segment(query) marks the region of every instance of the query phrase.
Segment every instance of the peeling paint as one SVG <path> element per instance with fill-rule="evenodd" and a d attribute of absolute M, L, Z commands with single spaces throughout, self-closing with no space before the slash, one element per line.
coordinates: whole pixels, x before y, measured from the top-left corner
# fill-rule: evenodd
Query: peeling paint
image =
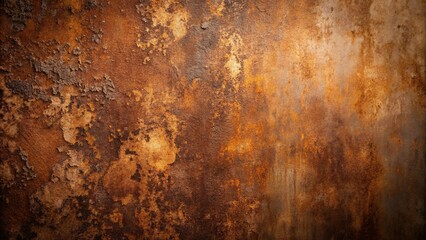
<path fill-rule="evenodd" d="M 400 1 L 340 1 L 332 0 L 310 1 L 234 1 L 216 0 L 194 1 L 160 0 L 103 1 L 91 0 L 79 1 L 7 0 L 0 3 L 0 225 L 0 236 L 5 239 L 425 239 L 425 154 L 426 148 L 425 55 L 425 2 L 420 0 Z"/>

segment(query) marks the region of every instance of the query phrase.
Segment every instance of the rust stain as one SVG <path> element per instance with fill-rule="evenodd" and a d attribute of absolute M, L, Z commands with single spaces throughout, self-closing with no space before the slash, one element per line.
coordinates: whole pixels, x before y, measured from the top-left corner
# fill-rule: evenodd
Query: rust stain
<path fill-rule="evenodd" d="M 425 239 L 425 158 L 426 154 L 425 29 L 426 4 L 421 0 L 399 1 L 347 1 L 325 0 L 234 1 L 216 0 L 194 1 L 165 0 L 127 1 L 71 0 L 58 2 L 41 0 L 6 0 L 1 2 L 0 15 L 0 236 L 5 239 Z"/>

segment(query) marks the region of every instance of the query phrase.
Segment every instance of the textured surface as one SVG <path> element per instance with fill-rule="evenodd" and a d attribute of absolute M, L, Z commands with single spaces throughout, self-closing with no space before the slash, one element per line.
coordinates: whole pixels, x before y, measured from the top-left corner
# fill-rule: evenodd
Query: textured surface
<path fill-rule="evenodd" d="M 1 238 L 73 239 L 425 239 L 425 158 L 426 152 L 425 14 L 426 4 L 423 0 L 285 1 L 174 0 L 130 1 L 71 0 L 61 1 L 3 0 L 0 18 L 0 134 Z"/>

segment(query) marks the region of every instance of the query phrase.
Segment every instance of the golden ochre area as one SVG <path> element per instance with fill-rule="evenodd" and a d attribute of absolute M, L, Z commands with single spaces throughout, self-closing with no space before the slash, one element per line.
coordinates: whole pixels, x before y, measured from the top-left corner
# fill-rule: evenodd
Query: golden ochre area
<path fill-rule="evenodd" d="M 425 239 L 426 81 L 425 73 L 426 3 L 422 0 L 376 0 L 354 1 L 324 0 L 235 0 L 73 0 L 57 1 L 35 0 L 2 0 L 0 7 L 0 239 L 363 239 Z"/>

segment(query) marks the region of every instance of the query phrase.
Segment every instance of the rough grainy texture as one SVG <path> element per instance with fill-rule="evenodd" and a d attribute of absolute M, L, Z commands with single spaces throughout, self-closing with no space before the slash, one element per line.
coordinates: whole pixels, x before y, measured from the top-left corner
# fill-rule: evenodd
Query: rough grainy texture
<path fill-rule="evenodd" d="M 2 239 L 329 239 L 425 239 L 425 181 L 426 131 L 425 28 L 426 4 L 424 0 L 299 0 L 265 1 L 195 0 L 84 0 L 2 0 L 0 14 L 0 159 L 0 226 Z"/>

